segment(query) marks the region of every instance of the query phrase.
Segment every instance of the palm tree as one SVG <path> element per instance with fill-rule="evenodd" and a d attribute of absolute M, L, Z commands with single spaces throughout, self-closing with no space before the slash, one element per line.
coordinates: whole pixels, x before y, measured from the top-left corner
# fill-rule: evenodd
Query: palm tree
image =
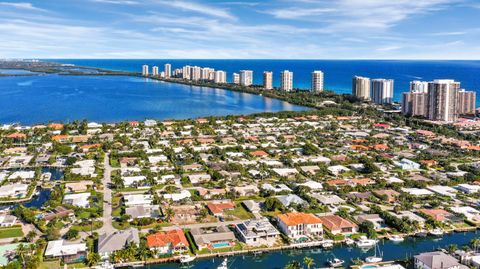
<path fill-rule="evenodd" d="M 480 245 L 480 238 L 475 238 L 471 240 L 470 243 L 473 247 L 476 253 L 477 251 L 477 250 Z"/>
<path fill-rule="evenodd" d="M 315 265 L 314 259 L 310 257 L 304 257 L 303 262 L 305 266 L 309 269 L 314 265 Z"/>
<path fill-rule="evenodd" d="M 94 252 L 91 252 L 87 255 L 86 260 L 86 265 L 90 267 L 94 266 L 95 265 L 99 262 L 101 258 L 99 254 Z"/>
<path fill-rule="evenodd" d="M 452 245 L 448 245 L 447 249 L 448 253 L 453 254 L 458 248 L 458 246 L 454 244 L 450 244 Z"/>
<path fill-rule="evenodd" d="M 301 264 L 297 261 L 291 261 L 283 268 L 286 269 L 300 269 L 302 268 Z"/>
<path fill-rule="evenodd" d="M 25 268 L 26 266 L 25 253 L 26 255 L 27 250 L 24 244 L 21 244 L 17 246 L 16 251 L 15 251 L 19 258 L 22 264 L 22 268 Z"/>

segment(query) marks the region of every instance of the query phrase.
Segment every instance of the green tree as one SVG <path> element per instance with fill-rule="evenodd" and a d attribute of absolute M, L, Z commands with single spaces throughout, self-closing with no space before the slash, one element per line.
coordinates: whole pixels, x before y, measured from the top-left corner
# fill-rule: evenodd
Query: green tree
<path fill-rule="evenodd" d="M 304 257 L 303 262 L 305 266 L 309 269 L 314 265 L 315 265 L 314 259 L 310 257 Z"/>

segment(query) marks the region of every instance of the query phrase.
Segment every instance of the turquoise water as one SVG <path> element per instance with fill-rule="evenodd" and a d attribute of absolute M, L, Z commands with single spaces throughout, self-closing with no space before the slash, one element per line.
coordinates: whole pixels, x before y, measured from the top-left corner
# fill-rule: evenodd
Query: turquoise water
<path fill-rule="evenodd" d="M 251 94 L 235 92 L 226 90 L 192 86 L 162 82 L 142 78 L 125 76 L 74 76 L 46 75 L 44 76 L 12 77 L 0 77 L 0 123 L 17 123 L 28 124 L 43 123 L 53 121 L 63 121 L 84 120 L 102 122 L 116 122 L 125 120 L 164 119 L 182 119 L 209 116 L 218 116 L 248 114 L 263 112 L 272 112 L 290 110 L 295 111 L 308 109 L 282 101 Z"/>
<path fill-rule="evenodd" d="M 326 261 L 335 257 L 346 261 L 344 267 L 352 264 L 352 260 L 358 258 L 363 259 L 374 254 L 374 248 L 363 250 L 356 247 L 338 246 L 338 245 L 329 250 L 325 250 L 317 248 L 266 253 L 255 256 L 251 255 L 228 257 L 230 269 L 260 268 L 263 269 L 282 269 L 289 261 L 296 260 L 302 263 L 304 257 L 308 256 L 314 259 L 315 263 L 315 267 L 326 267 Z M 447 248 L 448 245 L 453 244 L 460 246 L 468 244 L 472 238 L 480 237 L 480 234 L 476 232 L 458 233 L 451 233 L 438 238 L 433 237 L 419 238 L 407 238 L 402 242 L 395 243 L 391 241 L 385 240 L 379 242 L 379 248 L 383 255 L 384 261 L 393 260 L 401 260 L 412 257 L 419 253 L 433 251 L 439 248 Z M 216 268 L 223 261 L 223 257 L 214 259 L 201 259 L 194 262 L 187 268 L 194 269 Z M 178 264 L 160 264 L 143 267 L 143 269 L 170 269 L 185 268 Z"/>

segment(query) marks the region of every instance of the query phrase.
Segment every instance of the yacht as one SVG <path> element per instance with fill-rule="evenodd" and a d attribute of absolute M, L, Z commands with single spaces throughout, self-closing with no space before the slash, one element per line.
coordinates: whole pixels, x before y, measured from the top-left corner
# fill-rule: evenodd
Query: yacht
<path fill-rule="evenodd" d="M 442 229 L 436 228 L 434 229 L 429 231 L 429 235 L 430 234 L 434 236 L 440 236 L 444 234 L 442 233 L 444 233 Z"/>
<path fill-rule="evenodd" d="M 228 269 L 228 261 L 226 257 L 221 264 L 216 268 L 218 269 Z"/>
<path fill-rule="evenodd" d="M 348 239 L 345 239 L 345 244 L 350 246 L 351 245 L 352 245 L 356 242 L 352 239 L 350 238 L 346 238 Z"/>
<path fill-rule="evenodd" d="M 365 258 L 365 262 L 370 263 L 377 263 L 382 261 L 383 260 L 381 250 L 380 252 L 379 247 L 377 244 L 375 247 L 375 252 L 374 256 L 370 256 Z M 377 254 L 377 247 L 378 249 L 378 257 Z"/>
<path fill-rule="evenodd" d="M 335 259 L 329 260 L 327 261 L 328 265 L 329 265 L 334 268 L 339 267 L 341 267 L 343 264 L 344 262 L 345 261 L 337 258 L 333 258 Z"/>
<path fill-rule="evenodd" d="M 322 243 L 321 247 L 322 245 L 322 248 L 328 249 L 333 247 L 333 241 L 331 240 L 326 240 Z"/>
<path fill-rule="evenodd" d="M 387 238 L 390 239 L 388 240 L 395 242 L 400 242 L 404 241 L 404 238 L 398 235 L 393 235 Z"/>
<path fill-rule="evenodd" d="M 369 239 L 365 236 L 361 236 L 356 243 L 357 246 L 361 248 L 365 248 L 375 246 L 377 242 L 377 240 L 371 239 Z"/>
<path fill-rule="evenodd" d="M 179 257 L 179 262 L 182 263 L 188 263 L 193 261 L 194 259 L 195 261 L 195 257 L 193 256 L 187 255 L 183 255 Z"/>
<path fill-rule="evenodd" d="M 426 237 L 428 235 L 427 232 L 426 232 L 423 230 L 419 231 L 414 235 L 417 237 Z"/>

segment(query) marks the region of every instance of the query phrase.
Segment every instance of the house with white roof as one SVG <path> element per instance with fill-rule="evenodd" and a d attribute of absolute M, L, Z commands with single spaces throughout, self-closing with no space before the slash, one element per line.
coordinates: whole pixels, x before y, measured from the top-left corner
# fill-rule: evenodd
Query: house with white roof
<path fill-rule="evenodd" d="M 26 196 L 28 189 L 28 184 L 15 183 L 13 184 L 9 184 L 1 186 L 0 187 L 0 197 L 4 198 L 7 197 L 13 197 L 20 198 Z"/>
<path fill-rule="evenodd" d="M 426 196 L 435 194 L 433 192 L 426 189 L 414 188 L 401 188 L 402 191 L 409 194 L 413 196 Z"/>
<path fill-rule="evenodd" d="M 68 243 L 64 240 L 57 240 L 53 241 L 49 241 L 46 248 L 44 255 L 46 259 L 58 258 L 62 258 L 63 262 L 66 263 L 79 262 L 83 260 L 87 252 L 87 248 L 86 243 L 78 243 L 72 244 Z"/>
<path fill-rule="evenodd" d="M 190 191 L 184 189 L 183 191 L 182 189 L 180 193 L 171 193 L 163 194 L 163 198 L 165 199 L 169 199 L 175 202 L 190 198 L 191 196 L 191 195 Z"/>
<path fill-rule="evenodd" d="M 84 208 L 88 208 L 90 206 L 89 199 L 89 197 L 92 195 L 88 192 L 84 193 L 80 193 L 68 194 L 64 196 L 63 203 L 75 206 Z"/>
<path fill-rule="evenodd" d="M 480 185 L 464 184 L 460 184 L 456 186 L 456 189 L 467 194 L 472 194 L 477 192 L 480 191 Z"/>
<path fill-rule="evenodd" d="M 323 184 L 319 182 L 311 180 L 309 180 L 303 183 L 298 183 L 297 186 L 304 186 L 309 188 L 314 191 L 318 191 L 323 189 Z"/>
<path fill-rule="evenodd" d="M 277 184 L 273 185 L 269 183 L 266 183 L 262 185 L 262 189 L 269 191 L 272 191 L 276 193 L 284 191 L 288 192 L 292 192 L 292 191 L 289 187 L 282 183 L 283 184 Z"/>
<path fill-rule="evenodd" d="M 146 180 L 146 177 L 142 175 L 138 175 L 140 176 L 123 176 L 122 179 L 124 183 L 125 187 L 130 187 L 134 185 L 134 184 L 138 184 L 138 183 L 143 181 Z"/>
<path fill-rule="evenodd" d="M 445 196 L 451 197 L 455 197 L 457 190 L 453 188 L 448 186 L 435 185 L 433 186 L 428 186 L 427 189 L 435 193 Z"/>
<path fill-rule="evenodd" d="M 298 173 L 298 172 L 296 168 L 275 168 L 273 169 L 272 169 L 276 174 L 282 177 L 288 177 L 293 176 Z"/>
<path fill-rule="evenodd" d="M 393 162 L 394 164 L 395 165 L 403 170 L 416 170 L 420 169 L 420 164 L 417 163 L 405 158 L 403 158 L 403 159 L 399 161 L 395 161 Z"/>
<path fill-rule="evenodd" d="M 152 195 L 140 194 L 131 194 L 127 195 L 124 195 L 123 197 L 125 206 L 129 206 L 144 205 L 148 205 L 152 204 L 153 198 L 153 196 Z"/>
<path fill-rule="evenodd" d="M 460 206 L 456 207 L 450 207 L 450 210 L 458 214 L 463 214 L 467 220 L 474 222 L 480 222 L 480 211 L 469 206 Z"/>
<path fill-rule="evenodd" d="M 299 205 L 308 205 L 308 203 L 297 195 L 295 194 L 290 194 L 286 195 L 282 195 L 274 196 L 276 198 L 286 207 L 289 207 L 294 204 Z"/>
<path fill-rule="evenodd" d="M 17 179 L 19 178 L 23 180 L 32 179 L 35 177 L 35 171 L 15 171 L 7 178 L 10 179 Z"/>
<path fill-rule="evenodd" d="M 342 165 L 335 165 L 327 168 L 327 169 L 331 174 L 336 176 L 343 172 L 347 172 L 351 170 L 350 169 Z"/>

